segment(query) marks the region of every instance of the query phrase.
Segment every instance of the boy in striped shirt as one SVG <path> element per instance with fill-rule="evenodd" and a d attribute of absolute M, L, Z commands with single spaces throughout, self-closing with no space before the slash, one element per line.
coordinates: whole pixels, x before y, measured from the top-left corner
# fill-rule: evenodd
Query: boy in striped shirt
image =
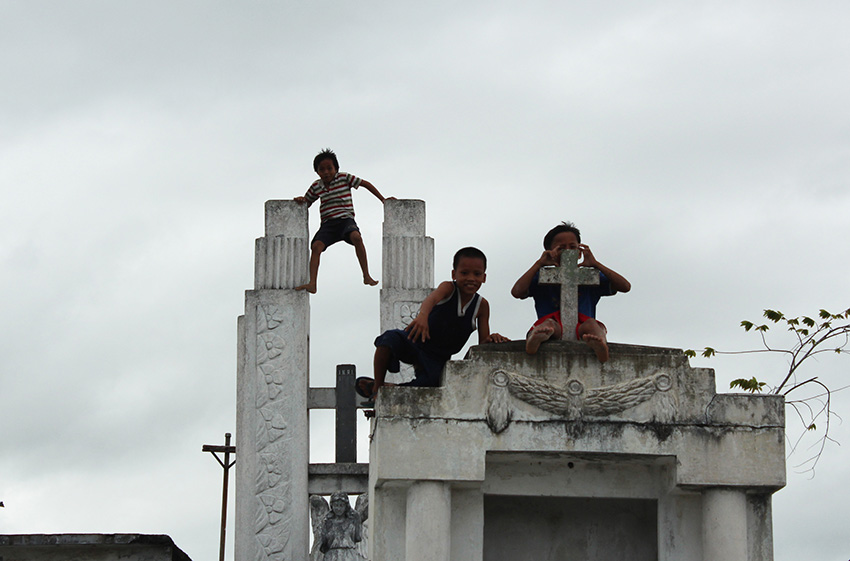
<path fill-rule="evenodd" d="M 340 171 L 337 156 L 329 149 L 325 149 L 314 158 L 313 166 L 320 179 L 316 180 L 310 187 L 305 195 L 294 199 L 297 203 L 310 205 L 320 199 L 320 214 L 321 226 L 311 242 L 311 255 L 309 269 L 310 277 L 308 283 L 294 288 L 298 290 L 306 290 L 310 293 L 317 293 L 317 277 L 321 253 L 329 246 L 339 241 L 344 241 L 354 246 L 356 255 L 362 270 L 364 284 L 373 286 L 379 283 L 369 274 L 366 250 L 359 229 L 354 220 L 354 211 L 350 189 L 362 186 L 372 193 L 383 203 L 386 199 L 370 182 Z"/>

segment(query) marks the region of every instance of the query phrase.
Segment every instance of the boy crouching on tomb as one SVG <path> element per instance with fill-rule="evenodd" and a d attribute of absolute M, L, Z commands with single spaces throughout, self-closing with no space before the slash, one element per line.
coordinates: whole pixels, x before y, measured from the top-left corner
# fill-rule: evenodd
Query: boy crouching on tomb
<path fill-rule="evenodd" d="M 377 285 L 378 281 L 372 278 L 369 272 L 366 250 L 358 227 L 355 221 L 351 190 L 362 185 L 383 203 L 386 199 L 371 183 L 348 173 L 340 172 L 337 156 L 329 149 L 325 149 L 314 158 L 313 167 L 319 178 L 309 188 L 305 195 L 293 198 L 297 203 L 310 205 L 317 200 L 321 199 L 320 210 L 321 224 L 311 243 L 311 254 L 309 268 L 309 283 L 294 288 L 312 293 L 317 292 L 317 279 L 321 253 L 332 244 L 342 241 L 354 246 L 356 255 L 362 271 L 364 284 L 372 286 Z"/>
<path fill-rule="evenodd" d="M 404 330 L 396 329 L 387 331 L 375 339 L 374 379 L 358 378 L 356 390 L 365 397 L 374 399 L 379 389 L 385 384 L 386 372 L 399 372 L 401 362 L 414 366 L 415 378 L 403 386 L 432 387 L 439 386 L 444 365 L 453 355 L 461 350 L 477 326 L 479 343 L 504 342 L 509 340 L 498 333 L 490 333 L 489 320 L 489 303 L 477 293 L 486 279 L 486 256 L 478 248 L 466 247 L 456 253 L 453 260 L 452 281 L 443 281 L 422 303 L 417 316 Z"/>
<path fill-rule="evenodd" d="M 600 362 L 606 362 L 609 357 L 607 338 L 607 329 L 603 323 L 596 320 L 596 305 L 601 297 L 629 291 L 631 286 L 626 278 L 596 260 L 588 245 L 581 243 L 580 231 L 571 223 L 564 222 L 549 231 L 545 236 L 543 242 L 545 250 L 531 268 L 517 280 L 511 291 L 514 298 L 523 299 L 533 297 L 538 320 L 527 333 L 526 350 L 530 355 L 536 353 L 541 343 L 549 339 L 560 339 L 564 329 L 560 312 L 561 302 L 561 286 L 554 284 L 543 284 L 539 283 L 540 269 L 546 266 L 560 265 L 561 253 L 565 250 L 578 250 L 582 259 L 578 266 L 596 268 L 599 272 L 599 283 L 595 285 L 582 285 L 578 287 L 578 317 L 565 319 L 566 328 L 572 329 L 575 324 L 576 339 L 585 341 L 593 350 Z"/>

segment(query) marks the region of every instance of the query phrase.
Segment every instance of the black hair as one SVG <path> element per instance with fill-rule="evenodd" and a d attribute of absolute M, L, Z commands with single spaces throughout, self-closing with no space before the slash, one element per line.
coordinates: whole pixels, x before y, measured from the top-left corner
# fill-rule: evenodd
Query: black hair
<path fill-rule="evenodd" d="M 581 243 L 581 237 L 579 229 L 571 222 L 563 222 L 551 229 L 544 237 L 543 241 L 544 249 L 549 250 L 554 239 L 559 233 L 570 232 L 575 235 L 578 243 Z"/>
<path fill-rule="evenodd" d="M 339 165 L 338 160 L 336 155 L 330 148 L 326 148 L 319 153 L 313 160 L 313 165 L 314 171 L 318 172 L 318 167 L 320 163 L 324 160 L 329 159 L 334 163 L 335 168 L 339 171 Z"/>
<path fill-rule="evenodd" d="M 453 270 L 457 269 L 459 262 L 461 258 L 477 258 L 483 260 L 485 271 L 487 264 L 487 259 L 484 253 L 480 250 L 474 247 L 464 247 L 456 252 L 453 259 Z"/>

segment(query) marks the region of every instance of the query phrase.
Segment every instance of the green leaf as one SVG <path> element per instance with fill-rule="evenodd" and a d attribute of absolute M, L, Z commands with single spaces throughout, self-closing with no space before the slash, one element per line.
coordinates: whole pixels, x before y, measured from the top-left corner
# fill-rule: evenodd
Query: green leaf
<path fill-rule="evenodd" d="M 765 332 L 766 332 L 769 330 L 769 326 L 765 324 L 766 325 L 762 325 L 755 328 L 756 331 Z"/>
<path fill-rule="evenodd" d="M 811 423 L 807 428 L 806 430 L 808 431 L 812 431 L 816 430 L 816 425 L 815 423 Z"/>
<path fill-rule="evenodd" d="M 740 387 L 742 389 L 749 392 L 754 393 L 760 392 L 767 383 L 758 381 L 754 376 L 750 379 L 741 378 L 734 380 L 730 383 L 730 388 Z"/>
<path fill-rule="evenodd" d="M 708 347 L 706 347 L 702 353 L 702 357 L 709 358 L 715 355 L 716 353 L 715 349 Z"/>
<path fill-rule="evenodd" d="M 765 309 L 763 316 L 775 323 L 780 321 L 780 320 L 784 319 L 784 315 L 782 312 L 773 310 Z"/>
<path fill-rule="evenodd" d="M 746 320 L 742 320 L 740 325 L 746 330 L 744 331 L 750 331 L 754 326 L 755 325 L 751 322 Z"/>
<path fill-rule="evenodd" d="M 816 323 L 812 318 L 806 317 L 804 316 L 802 322 L 809 327 L 813 327 L 817 324 Z"/>
<path fill-rule="evenodd" d="M 689 358 L 694 358 L 696 357 L 696 353 L 695 351 L 691 349 L 688 349 L 684 351 L 684 355 Z"/>
<path fill-rule="evenodd" d="M 823 319 L 827 319 L 831 317 L 832 315 L 831 313 L 824 309 L 819 310 L 819 316 Z"/>

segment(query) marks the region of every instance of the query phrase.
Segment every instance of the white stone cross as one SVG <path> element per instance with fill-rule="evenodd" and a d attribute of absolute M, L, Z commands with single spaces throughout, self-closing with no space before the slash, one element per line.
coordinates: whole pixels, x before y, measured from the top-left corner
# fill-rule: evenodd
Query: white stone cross
<path fill-rule="evenodd" d="M 599 285 L 599 271 L 594 268 L 578 266 L 579 250 L 564 250 L 561 254 L 560 264 L 555 267 L 540 268 L 539 284 L 560 284 L 560 307 L 562 323 L 562 339 L 575 340 L 575 329 L 571 328 L 578 320 L 578 287 L 582 285 Z"/>

